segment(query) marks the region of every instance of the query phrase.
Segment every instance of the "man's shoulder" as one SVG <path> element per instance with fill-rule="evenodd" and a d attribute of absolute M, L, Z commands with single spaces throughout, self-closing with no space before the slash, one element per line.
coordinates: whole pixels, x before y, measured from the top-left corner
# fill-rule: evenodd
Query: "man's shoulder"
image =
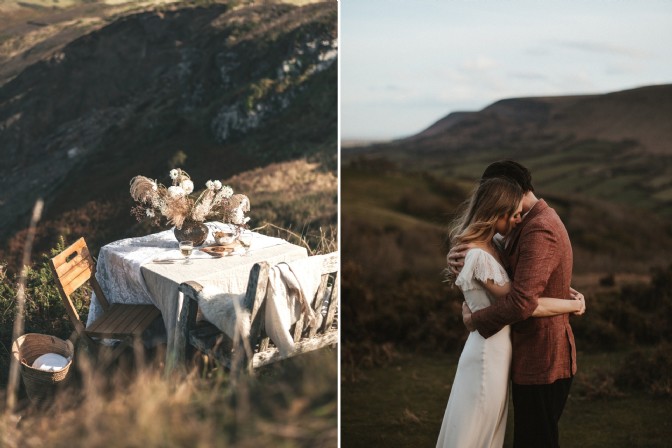
<path fill-rule="evenodd" d="M 533 238 L 532 234 L 542 234 L 547 235 L 547 239 L 556 241 L 569 240 L 569 236 L 566 228 L 563 222 L 555 210 L 551 207 L 547 207 L 532 216 L 521 231 L 521 238 L 526 239 Z"/>
<path fill-rule="evenodd" d="M 553 208 L 549 206 L 544 202 L 542 207 L 539 208 L 533 215 L 529 216 L 528 224 L 534 226 L 546 226 L 550 224 L 560 224 L 564 226 L 561 219 L 558 214 Z"/>

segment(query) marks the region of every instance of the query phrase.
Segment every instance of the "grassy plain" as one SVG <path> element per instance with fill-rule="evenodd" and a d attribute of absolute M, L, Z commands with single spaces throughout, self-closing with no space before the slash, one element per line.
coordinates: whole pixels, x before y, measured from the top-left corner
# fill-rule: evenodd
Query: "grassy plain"
<path fill-rule="evenodd" d="M 389 365 L 362 370 L 359 380 L 342 382 L 342 445 L 349 447 L 430 447 L 435 445 L 460 354 L 440 353 L 431 354 L 401 353 Z M 588 398 L 584 396 L 587 383 L 606 366 L 617 366 L 628 353 L 578 353 L 579 370 L 560 425 L 562 447 L 667 447 L 672 436 L 672 424 L 669 419 L 672 409 L 672 400 L 638 393 L 602 398 Z M 510 403 L 505 447 L 512 447 L 512 428 L 513 408 Z"/>

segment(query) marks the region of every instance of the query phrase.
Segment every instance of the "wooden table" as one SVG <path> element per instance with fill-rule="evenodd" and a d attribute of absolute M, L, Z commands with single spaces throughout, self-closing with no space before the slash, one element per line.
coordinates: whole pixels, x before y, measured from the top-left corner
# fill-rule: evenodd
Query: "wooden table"
<path fill-rule="evenodd" d="M 109 301 L 135 304 L 152 303 L 161 311 L 167 336 L 166 369 L 169 373 L 182 361 L 181 357 L 183 352 L 176 347 L 176 332 L 179 314 L 184 299 L 178 288 L 182 282 L 193 280 L 203 285 L 212 285 L 234 294 L 245 293 L 251 267 L 256 263 L 264 261 L 272 265 L 304 258 L 308 256 L 305 248 L 291 244 L 284 240 L 253 233 L 249 250 L 243 255 L 234 255 L 216 258 L 195 249 L 189 264 L 184 264 L 173 234 L 170 230 L 146 236 L 117 241 L 101 248 L 97 264 L 97 278 Z M 93 296 L 89 313 L 89 323 L 96 318 L 101 309 Z M 206 241 L 206 245 L 214 242 L 211 234 Z M 216 223 L 208 223 L 213 228 L 221 225 Z"/>

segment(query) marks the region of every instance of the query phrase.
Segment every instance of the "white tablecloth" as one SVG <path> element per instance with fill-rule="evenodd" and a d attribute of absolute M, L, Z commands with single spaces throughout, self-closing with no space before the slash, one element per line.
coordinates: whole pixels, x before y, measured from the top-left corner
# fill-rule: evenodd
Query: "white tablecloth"
<path fill-rule="evenodd" d="M 255 263 L 266 261 L 272 265 L 308 257 L 305 248 L 291 244 L 284 240 L 251 232 L 251 243 L 248 251 L 243 255 L 235 255 L 215 258 L 194 248 L 190 264 L 184 264 L 172 229 L 147 236 L 116 241 L 101 248 L 97 262 L 97 280 L 110 303 L 153 304 L 161 311 L 167 334 L 167 356 L 174 352 L 176 324 L 182 304 L 182 298 L 178 291 L 179 284 L 185 281 L 194 280 L 204 285 L 213 285 L 232 293 L 245 293 L 250 270 Z M 91 324 L 101 314 L 102 310 L 93 294 L 87 324 Z M 222 229 L 225 225 L 211 221 L 208 226 L 212 229 Z M 204 245 L 214 243 L 211 231 Z"/>

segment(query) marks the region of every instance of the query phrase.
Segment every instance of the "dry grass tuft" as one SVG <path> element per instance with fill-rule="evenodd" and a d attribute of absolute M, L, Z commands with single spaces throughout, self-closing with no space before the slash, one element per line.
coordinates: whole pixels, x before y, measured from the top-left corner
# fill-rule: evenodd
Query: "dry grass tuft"
<path fill-rule="evenodd" d="M 400 420 L 401 425 L 402 424 L 420 424 L 421 420 L 417 415 L 407 408 L 405 408 L 403 412 L 403 414 Z"/>
<path fill-rule="evenodd" d="M 164 378 L 158 370 L 146 368 L 131 376 L 126 368 L 111 375 L 101 372 L 95 373 L 80 361 L 78 380 L 66 390 L 59 392 L 53 405 L 45 409 L 37 409 L 26 402 L 17 415 L 5 414 L 0 417 L 0 446 L 15 447 L 70 447 L 76 440 L 78 445 L 98 447 L 155 446 L 269 446 L 306 447 L 335 446 L 337 438 L 337 371 L 335 351 L 324 350 L 320 353 L 262 371 L 258 377 L 242 377 L 234 389 L 227 374 L 217 370 L 207 378 L 194 371 L 185 378 Z"/>

